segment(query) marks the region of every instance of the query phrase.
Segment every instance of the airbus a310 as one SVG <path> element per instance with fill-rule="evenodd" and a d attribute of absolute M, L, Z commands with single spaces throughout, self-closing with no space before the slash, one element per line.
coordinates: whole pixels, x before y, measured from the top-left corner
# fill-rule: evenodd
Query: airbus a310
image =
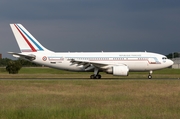
<path fill-rule="evenodd" d="M 148 71 L 149 73 L 148 78 L 151 79 L 153 70 L 157 70 L 165 68 L 170 66 L 174 63 L 173 62 L 165 56 L 160 54 L 148 52 L 55 52 L 47 49 L 36 40 L 21 24 L 10 24 L 12 30 L 14 34 L 16 40 L 19 46 L 21 53 L 9 52 L 11 54 L 15 57 L 24 59 L 38 64 L 43 65 L 54 68 L 64 70 L 82 72 L 88 72 L 92 71 L 94 73 L 89 77 L 92 79 L 100 79 L 101 77 L 100 72 L 104 72 L 118 76 L 128 76 L 129 72 L 133 71 L 137 71 L 141 72 Z"/>

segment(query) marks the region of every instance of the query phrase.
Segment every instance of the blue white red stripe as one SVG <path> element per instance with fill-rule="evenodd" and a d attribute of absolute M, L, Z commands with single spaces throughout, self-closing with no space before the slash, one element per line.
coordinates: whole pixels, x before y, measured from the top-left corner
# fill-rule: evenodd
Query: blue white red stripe
<path fill-rule="evenodd" d="M 23 38 L 31 49 L 32 50 L 28 49 L 21 49 L 22 52 L 32 52 L 43 51 L 43 48 L 37 43 L 35 42 L 37 41 L 33 40 L 33 38 L 28 35 L 18 24 L 14 24 L 17 29 Z M 35 48 L 31 43 L 32 42 L 38 49 Z"/>

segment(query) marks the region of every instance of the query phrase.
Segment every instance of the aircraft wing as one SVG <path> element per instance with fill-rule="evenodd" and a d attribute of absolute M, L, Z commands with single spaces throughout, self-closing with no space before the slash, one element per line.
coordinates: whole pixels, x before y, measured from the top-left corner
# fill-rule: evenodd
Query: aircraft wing
<path fill-rule="evenodd" d="M 36 56 L 32 54 L 28 55 L 20 53 L 10 52 L 7 53 L 14 55 L 13 56 L 17 58 L 21 58 L 26 59 L 31 61 L 36 59 Z"/>
<path fill-rule="evenodd" d="M 114 65 L 118 65 L 116 64 L 110 63 L 112 64 L 108 63 L 104 63 L 100 62 L 96 61 L 98 62 L 92 61 L 78 60 L 72 59 L 69 61 L 73 64 L 72 65 L 76 64 L 80 66 L 81 65 L 83 65 L 85 68 L 85 70 L 89 70 L 90 66 L 92 69 L 96 67 L 96 68 L 104 70 L 104 69 L 108 69 L 108 68 L 113 66 Z M 122 63 L 121 65 L 123 65 Z"/>

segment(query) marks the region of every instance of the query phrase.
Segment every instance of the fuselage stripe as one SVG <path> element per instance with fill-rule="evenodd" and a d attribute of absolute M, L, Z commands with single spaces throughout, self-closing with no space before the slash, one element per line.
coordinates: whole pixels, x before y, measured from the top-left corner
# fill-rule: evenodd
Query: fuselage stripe
<path fill-rule="evenodd" d="M 94 61 L 92 62 L 99 61 L 105 62 L 109 61 L 113 61 L 117 62 L 115 61 L 123 62 L 127 62 L 132 61 L 137 62 L 141 61 L 148 62 L 148 64 L 161 64 L 161 62 L 155 57 L 65 57 L 68 59 L 74 59 L 78 61 L 83 61 L 81 62 L 85 61 L 89 62 L 87 61 Z M 149 60 L 152 59 L 151 58 L 155 60 L 153 61 Z"/>

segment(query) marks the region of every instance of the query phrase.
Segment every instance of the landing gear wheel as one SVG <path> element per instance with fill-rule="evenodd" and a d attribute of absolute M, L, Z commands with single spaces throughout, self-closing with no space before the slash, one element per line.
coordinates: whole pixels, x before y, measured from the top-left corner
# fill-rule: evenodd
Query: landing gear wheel
<path fill-rule="evenodd" d="M 96 79 L 101 79 L 101 75 L 96 75 L 96 77 L 95 75 Z"/>
<path fill-rule="evenodd" d="M 101 79 L 101 75 L 98 75 L 94 76 L 96 75 L 92 75 L 91 74 L 90 79 Z"/>
<path fill-rule="evenodd" d="M 152 76 L 150 75 L 148 75 L 148 79 L 152 79 Z"/>
<path fill-rule="evenodd" d="M 95 79 L 95 77 L 96 76 L 92 75 L 91 74 L 90 79 Z"/>

